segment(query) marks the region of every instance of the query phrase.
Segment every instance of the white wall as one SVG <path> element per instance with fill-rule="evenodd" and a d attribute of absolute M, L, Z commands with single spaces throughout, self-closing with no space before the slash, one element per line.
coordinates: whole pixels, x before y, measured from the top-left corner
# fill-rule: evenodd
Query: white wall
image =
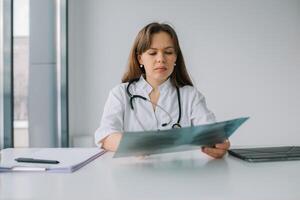
<path fill-rule="evenodd" d="M 206 96 L 209 108 L 214 111 L 219 121 L 242 116 L 251 116 L 250 120 L 238 130 L 231 140 L 233 145 L 259 145 L 300 144 L 300 93 L 300 23 L 300 0 L 230 0 L 226 1 L 210 0 L 162 0 L 158 1 L 138 0 L 117 1 L 113 0 L 71 0 L 69 14 L 69 32 L 70 110 L 70 128 L 71 136 L 88 135 L 92 136 L 99 123 L 106 98 L 110 89 L 119 83 L 125 68 L 130 48 L 137 33 L 143 26 L 152 21 L 167 22 L 171 23 L 177 31 L 187 66 L 197 88 Z"/>

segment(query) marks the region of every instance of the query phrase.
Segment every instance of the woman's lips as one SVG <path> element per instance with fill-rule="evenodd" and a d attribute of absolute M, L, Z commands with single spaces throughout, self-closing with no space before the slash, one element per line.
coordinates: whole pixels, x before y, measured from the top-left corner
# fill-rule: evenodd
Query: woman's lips
<path fill-rule="evenodd" d="M 165 67 L 157 67 L 153 69 L 156 71 L 166 71 L 168 69 Z"/>

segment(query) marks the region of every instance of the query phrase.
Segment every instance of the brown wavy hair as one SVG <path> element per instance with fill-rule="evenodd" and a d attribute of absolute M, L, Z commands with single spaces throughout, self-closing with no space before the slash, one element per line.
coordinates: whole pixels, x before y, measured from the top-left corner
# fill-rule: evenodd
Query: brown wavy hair
<path fill-rule="evenodd" d="M 173 41 L 176 55 L 177 55 L 176 64 L 172 73 L 170 76 L 170 79 L 173 85 L 177 87 L 182 87 L 186 85 L 194 86 L 188 74 L 182 53 L 180 47 L 177 35 L 174 29 L 168 24 L 154 22 L 147 25 L 141 30 L 136 37 L 130 52 L 126 71 L 122 78 L 122 83 L 128 82 L 134 79 L 138 79 L 141 75 L 145 75 L 145 69 L 141 68 L 138 60 L 138 56 L 145 52 L 150 48 L 153 35 L 160 32 L 165 32 L 169 34 Z"/>

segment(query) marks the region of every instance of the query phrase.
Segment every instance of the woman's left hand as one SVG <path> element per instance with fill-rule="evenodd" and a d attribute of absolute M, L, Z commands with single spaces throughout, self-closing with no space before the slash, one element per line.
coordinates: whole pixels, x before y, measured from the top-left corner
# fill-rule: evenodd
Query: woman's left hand
<path fill-rule="evenodd" d="M 226 140 L 222 143 L 216 144 L 215 147 L 202 147 L 202 152 L 203 152 L 210 156 L 214 158 L 222 158 L 226 153 L 229 148 L 230 148 L 230 144 L 229 140 Z"/>

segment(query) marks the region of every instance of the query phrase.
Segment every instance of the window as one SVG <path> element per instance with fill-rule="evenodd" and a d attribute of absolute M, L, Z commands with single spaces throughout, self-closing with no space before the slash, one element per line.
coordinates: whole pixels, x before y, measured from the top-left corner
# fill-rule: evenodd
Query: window
<path fill-rule="evenodd" d="M 13 72 L 14 98 L 14 147 L 28 147 L 28 108 L 27 104 L 28 94 L 28 82 L 29 60 L 29 0 L 14 0 L 13 9 L 13 48 L 13 64 L 14 68 Z"/>
<path fill-rule="evenodd" d="M 24 0 L 0 0 L 0 26 L 1 24 L 0 65 L 0 148 L 17 147 L 45 147 L 68 146 L 68 112 L 67 47 L 67 0 L 40 0 L 36 1 Z"/>

